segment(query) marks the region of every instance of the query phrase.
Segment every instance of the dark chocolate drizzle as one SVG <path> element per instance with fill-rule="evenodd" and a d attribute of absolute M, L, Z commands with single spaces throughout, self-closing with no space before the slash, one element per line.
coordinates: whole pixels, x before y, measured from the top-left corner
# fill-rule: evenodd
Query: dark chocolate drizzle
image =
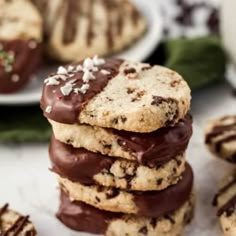
<path fill-rule="evenodd" d="M 224 213 L 226 213 L 227 218 L 228 217 L 232 215 L 233 213 L 234 211 L 235 213 L 236 199 L 236 195 L 233 196 L 233 197 L 220 208 L 219 208 L 217 212 L 217 216 L 221 216 Z"/>
<path fill-rule="evenodd" d="M 88 232 L 96 234 L 105 234 L 108 225 L 110 221 L 114 219 L 119 218 L 123 215 L 119 213 L 114 213 L 97 209 L 97 208 L 93 207 L 82 202 L 71 202 L 69 198 L 65 193 L 61 192 L 61 196 L 60 199 L 61 201 L 59 210 L 57 214 L 57 218 L 64 224 L 68 227 L 74 230 Z"/>
<path fill-rule="evenodd" d="M 85 94 L 80 93 L 78 94 L 72 92 L 67 96 L 63 96 L 60 89 L 66 82 L 76 79 L 76 86 L 80 88 L 83 83 L 82 79 L 83 75 L 82 71 L 78 72 L 73 76 L 62 82 L 58 85 L 45 85 L 43 89 L 43 94 L 41 100 L 41 108 L 43 109 L 45 117 L 49 118 L 55 121 L 62 123 L 71 124 L 78 123 L 78 118 L 79 114 L 91 99 L 99 93 L 106 87 L 107 83 L 119 73 L 119 68 L 123 61 L 118 59 L 106 59 L 105 65 L 98 66 L 99 70 L 97 72 L 93 72 L 93 75 L 97 78 L 94 80 L 90 80 L 89 84 L 89 88 Z M 52 106 L 52 113 L 46 113 L 45 110 L 47 106 Z M 102 69 L 110 72 L 110 74 L 104 75 L 101 71 Z M 77 64 L 82 65 L 83 61 Z"/>
<path fill-rule="evenodd" d="M 9 204 L 5 204 L 1 209 L 0 207 L 0 217 L 8 210 Z"/>
<path fill-rule="evenodd" d="M 137 133 L 125 131 L 112 130 L 113 133 L 118 136 L 117 143 L 126 151 L 132 153 L 132 155 L 136 157 L 138 162 L 141 164 L 153 167 L 156 167 L 165 163 L 169 161 L 178 155 L 183 154 L 187 148 L 190 138 L 192 134 L 192 119 L 190 115 L 188 115 L 183 119 L 182 119 L 177 123 L 173 126 L 169 126 L 161 128 L 151 133 Z"/>
<path fill-rule="evenodd" d="M 178 209 L 188 200 L 190 196 L 192 191 L 193 181 L 193 173 L 191 168 L 189 164 L 186 164 L 186 169 L 182 176 L 182 179 L 175 185 L 171 186 L 166 189 L 159 191 L 136 192 L 132 192 L 134 196 L 134 201 L 139 210 L 138 214 L 142 216 L 153 217 L 160 217 L 168 214 Z"/>
<path fill-rule="evenodd" d="M 64 144 L 56 140 L 54 136 L 52 136 L 49 151 L 52 164 L 52 170 L 62 176 L 71 180 L 72 181 L 77 182 L 77 181 L 83 184 L 94 184 L 95 182 L 93 176 L 105 170 L 109 171 L 111 166 L 116 159 L 107 157 L 97 153 L 90 152 L 82 148 L 73 148 L 72 146 Z"/>
<path fill-rule="evenodd" d="M 236 140 L 236 134 L 228 136 L 224 137 L 226 138 L 221 139 L 215 143 L 215 148 L 216 152 L 219 152 L 220 153 L 222 149 L 223 144 Z"/>
<path fill-rule="evenodd" d="M 2 63 L 0 58 L 0 93 L 9 93 L 14 92 L 22 88 L 28 81 L 37 68 L 40 62 L 42 47 L 39 43 L 32 39 L 33 40 L 16 40 L 6 41 L 0 40 L 0 44 L 3 48 L 3 52 L 6 53 L 12 52 L 14 56 L 14 60 L 12 65 L 12 69 L 10 71 L 6 71 L 6 69 Z M 18 76 L 19 80 L 14 82 L 12 79 L 13 74 L 14 75 Z M 35 48 L 30 48 L 30 43 L 35 43 Z"/>

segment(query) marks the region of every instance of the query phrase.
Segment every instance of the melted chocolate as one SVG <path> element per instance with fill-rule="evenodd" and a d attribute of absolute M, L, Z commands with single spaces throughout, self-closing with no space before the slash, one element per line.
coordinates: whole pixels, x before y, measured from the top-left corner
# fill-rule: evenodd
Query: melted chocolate
<path fill-rule="evenodd" d="M 64 194 L 66 193 L 61 192 L 61 197 L 60 199 L 61 201 L 59 210 L 57 214 L 57 218 L 64 224 L 68 227 L 74 230 L 88 232 L 96 234 L 103 234 L 106 232 L 108 224 L 112 219 L 121 217 L 122 214 L 109 212 L 107 211 L 100 210 L 84 203 L 82 202 L 71 202 L 67 195 Z"/>
<path fill-rule="evenodd" d="M 73 76 L 62 82 L 58 85 L 45 85 L 43 89 L 43 93 L 41 101 L 41 107 L 43 110 L 46 117 L 58 122 L 62 123 L 71 124 L 78 123 L 78 117 L 80 112 L 92 98 L 102 91 L 106 86 L 108 82 L 118 74 L 120 65 L 124 61 L 117 59 L 106 59 L 106 63 L 102 66 L 98 66 L 99 70 L 93 73 L 96 79 L 90 80 L 89 84 L 89 88 L 85 94 L 81 93 L 77 94 L 73 92 L 66 96 L 63 96 L 60 89 L 67 82 L 76 79 L 76 86 L 80 87 L 83 83 L 82 78 L 84 73 L 82 71 L 78 72 Z M 47 106 L 52 106 L 52 112 L 50 113 L 45 112 Z M 111 73 L 106 75 L 101 73 L 102 69 Z M 82 65 L 83 61 L 78 64 Z"/>
<path fill-rule="evenodd" d="M 52 163 L 52 170 L 60 175 L 69 179 L 75 182 L 77 181 L 83 184 L 94 184 L 93 176 L 102 171 L 103 170 L 109 170 L 111 166 L 115 160 L 114 158 L 110 158 L 97 153 L 90 152 L 82 148 L 73 148 L 72 146 L 64 144 L 56 140 L 54 136 L 52 136 L 51 142 L 49 150 L 50 156 Z"/>
<path fill-rule="evenodd" d="M 42 49 L 41 45 L 40 45 L 33 40 L 26 41 L 22 40 L 2 41 L 1 39 L 0 44 L 4 48 L 0 50 L 0 93 L 11 93 L 16 91 L 20 89 L 27 83 L 30 78 L 30 76 L 34 73 L 38 66 L 40 61 Z M 14 57 L 10 66 L 9 64 L 8 68 L 5 67 L 5 63 L 1 57 L 2 53 L 6 54 L 13 53 Z M 29 46 L 33 44 L 33 47 Z"/>
<path fill-rule="evenodd" d="M 160 217 L 172 212 L 176 210 L 182 206 L 189 198 L 192 190 L 193 182 L 193 173 L 191 168 L 189 164 L 186 164 L 186 169 L 183 175 L 181 180 L 175 185 L 170 186 L 166 189 L 159 191 L 136 192 L 132 192 L 134 196 L 134 201 L 137 206 L 139 210 L 138 214 L 142 216 L 153 217 Z"/>
<path fill-rule="evenodd" d="M 187 148 L 190 138 L 192 134 L 192 120 L 190 115 L 188 115 L 173 126 L 164 127 L 157 130 L 151 133 L 137 133 L 125 131 L 113 130 L 113 133 L 118 136 L 118 144 L 126 151 L 130 152 L 136 157 L 138 162 L 144 165 L 153 166 L 151 167 L 161 165 L 169 161 L 178 155 L 183 154 Z"/>

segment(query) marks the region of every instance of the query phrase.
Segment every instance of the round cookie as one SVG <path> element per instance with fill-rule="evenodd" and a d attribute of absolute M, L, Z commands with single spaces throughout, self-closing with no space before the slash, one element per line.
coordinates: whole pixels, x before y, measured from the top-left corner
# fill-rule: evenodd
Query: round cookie
<path fill-rule="evenodd" d="M 225 117 L 210 121 L 206 128 L 205 135 L 205 142 L 211 152 L 215 154 L 218 157 L 222 159 L 232 163 L 236 163 L 236 116 L 232 115 L 230 116 L 225 116 Z"/>
<path fill-rule="evenodd" d="M 236 172 L 232 173 L 223 180 L 220 187 L 219 191 L 216 195 L 213 202 L 213 205 L 217 207 L 218 211 L 217 210 L 217 215 L 219 218 L 221 225 L 221 227 L 225 236 L 234 236 L 236 233 Z"/>
<path fill-rule="evenodd" d="M 193 216 L 194 200 L 193 196 L 177 210 L 170 214 L 168 214 L 159 218 L 150 218 L 109 212 L 100 210 L 81 202 L 71 202 L 67 196 L 63 193 L 61 193 L 61 201 L 59 210 L 57 214 L 58 219 L 64 224 L 74 230 L 88 232 L 96 234 L 103 234 L 106 236 L 118 236 L 122 235 L 133 236 L 144 236 L 142 235 L 151 236 L 177 236 L 182 235 L 183 230 L 184 226 L 190 222 Z"/>
<path fill-rule="evenodd" d="M 7 204 L 6 204 L 2 207 L 0 207 L 0 235 L 7 236 L 15 236 L 13 235 L 22 236 L 35 236 L 38 234 L 37 233 L 33 225 L 29 220 L 29 216 L 23 216 L 19 214 L 19 213 L 9 209 Z"/>
<path fill-rule="evenodd" d="M 30 79 L 38 66 L 41 56 L 41 44 L 40 44 L 42 37 L 42 23 L 41 18 L 36 8 L 27 0 L 0 0 L 0 75 L 0 93 L 11 93 L 20 90 Z"/>
<path fill-rule="evenodd" d="M 55 137 L 62 142 L 69 144 L 76 148 L 84 148 L 90 151 L 113 157 L 119 157 L 136 161 L 141 164 L 152 167 L 156 167 L 170 161 L 176 157 L 184 153 L 188 145 L 192 132 L 192 118 L 188 115 L 173 126 L 165 127 L 151 133 L 145 134 L 123 131 L 119 131 L 112 129 L 106 129 L 94 126 L 82 125 L 73 125 L 63 124 L 50 120 L 49 120 L 52 126 Z"/>
<path fill-rule="evenodd" d="M 170 161 L 154 168 L 150 168 L 146 166 L 140 165 L 136 162 L 113 157 L 113 158 L 88 151 L 82 148 L 74 148 L 71 146 L 60 142 L 53 137 L 52 137 L 49 151 L 52 164 L 52 170 L 61 176 L 74 182 L 78 182 L 82 184 L 96 184 L 104 186 L 119 188 L 129 190 L 137 190 L 141 191 L 152 190 L 161 190 L 166 188 L 169 186 L 177 183 L 185 169 L 185 156 L 178 156 Z"/>
<path fill-rule="evenodd" d="M 48 43 L 48 50 L 51 56 L 57 60 L 66 61 L 78 61 L 95 54 L 102 55 L 108 55 L 121 50 L 133 43 L 142 36 L 146 28 L 146 23 L 144 19 L 133 4 L 127 0 L 86 0 L 88 1 L 80 0 L 75 1 L 67 0 L 50 1 L 40 0 L 32 0 L 40 9 L 45 20 L 45 27 Z"/>
<path fill-rule="evenodd" d="M 109 187 L 105 187 L 97 185 L 91 185 L 87 186 L 79 183 L 74 183 L 62 177 L 58 177 L 59 183 L 62 189 L 73 199 L 77 201 L 81 201 L 91 205 L 100 209 L 115 212 L 120 212 L 130 214 L 137 214 L 142 216 L 153 217 L 159 217 L 168 213 L 175 211 L 189 199 L 192 190 L 193 180 L 193 174 L 190 166 L 187 163 L 186 168 L 181 180 L 175 185 L 170 186 L 164 190 L 158 191 L 148 191 L 144 192 L 136 191 L 129 192 Z"/>
<path fill-rule="evenodd" d="M 89 58 L 77 64 L 66 67 L 60 67 L 57 72 L 46 79 L 41 101 L 41 106 L 46 117 L 57 122 L 67 124 L 87 124 L 94 126 L 144 133 L 152 132 L 164 126 L 177 123 L 180 119 L 184 118 L 189 110 L 191 97 L 189 88 L 187 84 L 180 75 L 173 71 L 160 66 L 154 66 L 152 67 L 148 64 L 125 61 L 117 59 L 103 59 L 96 57 Z"/>

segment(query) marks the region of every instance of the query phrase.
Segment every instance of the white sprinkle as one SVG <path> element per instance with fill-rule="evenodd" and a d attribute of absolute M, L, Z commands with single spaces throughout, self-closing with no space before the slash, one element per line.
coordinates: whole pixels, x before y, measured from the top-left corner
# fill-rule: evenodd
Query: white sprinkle
<path fill-rule="evenodd" d="M 52 106 L 47 106 L 45 110 L 46 113 L 51 113 L 52 109 Z"/>
<path fill-rule="evenodd" d="M 94 75 L 89 71 L 84 69 L 84 74 L 82 80 L 86 83 L 90 81 L 91 80 L 95 79 Z"/>
<path fill-rule="evenodd" d="M 34 49 L 37 48 L 37 43 L 34 41 L 30 41 L 28 45 L 30 49 Z"/>
<path fill-rule="evenodd" d="M 79 64 L 76 68 L 77 71 L 83 71 L 83 67 L 80 65 Z"/>
<path fill-rule="evenodd" d="M 105 60 L 103 58 L 99 58 L 96 54 L 96 56 L 94 56 L 93 61 L 94 65 L 97 66 L 105 64 Z"/>
<path fill-rule="evenodd" d="M 92 70 L 94 66 L 94 63 L 92 59 L 88 58 L 84 60 L 83 66 L 85 69 Z"/>
<path fill-rule="evenodd" d="M 46 83 L 47 86 L 52 85 L 58 85 L 60 83 L 57 79 L 59 78 L 57 76 L 53 76 L 48 78 L 43 82 Z"/>
<path fill-rule="evenodd" d="M 61 91 L 64 96 L 66 96 L 70 94 L 73 89 L 73 85 L 69 83 L 67 83 L 62 87 L 60 89 Z"/>
<path fill-rule="evenodd" d="M 67 70 L 62 66 L 61 65 L 58 69 L 57 74 L 67 74 Z"/>
<path fill-rule="evenodd" d="M 17 82 L 18 82 L 20 78 L 19 75 L 15 74 L 13 74 L 11 78 L 12 81 L 16 83 Z"/>
<path fill-rule="evenodd" d="M 110 75 L 111 73 L 109 71 L 105 70 L 101 70 L 101 73 L 105 75 Z"/>

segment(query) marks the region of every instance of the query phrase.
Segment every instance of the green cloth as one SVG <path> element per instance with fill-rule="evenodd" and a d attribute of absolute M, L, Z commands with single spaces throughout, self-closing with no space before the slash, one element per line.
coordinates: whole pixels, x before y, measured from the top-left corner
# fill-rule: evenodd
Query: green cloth
<path fill-rule="evenodd" d="M 226 58 L 221 46 L 219 38 L 215 37 L 203 37 L 205 38 L 191 39 L 184 39 L 172 40 L 165 43 L 164 46 L 168 54 L 163 56 L 159 49 L 146 61 L 155 65 L 160 58 L 167 58 L 166 64 L 164 61 L 162 63 L 182 74 L 189 84 L 192 89 L 196 89 L 214 81 L 222 79 L 224 75 L 226 63 Z M 0 107 L 0 142 L 35 142 L 48 141 L 51 133 L 51 128 L 47 121 L 44 117 L 38 105 L 36 106 L 14 107 Z"/>
<path fill-rule="evenodd" d="M 176 71 L 182 75 L 192 89 L 197 89 L 216 81 L 224 78 L 226 67 L 226 61 L 227 61 L 225 53 L 221 45 L 221 41 L 219 37 L 213 36 L 204 37 L 191 39 L 179 39 L 168 41 L 166 44 L 167 62 L 166 60 L 165 66 L 170 68 Z"/>

